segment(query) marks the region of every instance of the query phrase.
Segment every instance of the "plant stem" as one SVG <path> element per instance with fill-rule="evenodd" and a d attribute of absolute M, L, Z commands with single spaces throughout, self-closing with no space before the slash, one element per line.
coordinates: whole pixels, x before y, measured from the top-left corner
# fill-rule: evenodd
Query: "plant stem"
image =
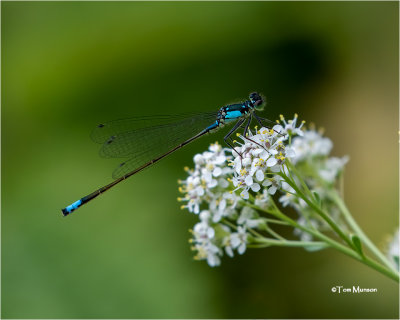
<path fill-rule="evenodd" d="M 272 219 L 268 218 L 263 218 L 265 217 L 261 218 L 266 221 L 268 223 L 270 223 L 282 225 L 289 225 L 288 223 L 281 220 Z"/>
<path fill-rule="evenodd" d="M 330 194 L 333 199 L 336 203 L 342 212 L 344 217 L 348 223 L 353 229 L 357 234 L 362 241 L 371 251 L 378 259 L 388 267 L 395 271 L 394 267 L 386 257 L 382 253 L 373 243 L 362 230 L 352 216 L 347 207 L 340 196 L 335 192 L 331 192 Z"/>
<path fill-rule="evenodd" d="M 305 201 L 311 208 L 319 214 L 344 241 L 352 248 L 354 248 L 354 244 L 351 241 L 337 225 L 324 211 L 307 198 L 297 186 L 294 181 L 290 180 L 286 175 L 282 174 L 281 173 L 282 178 L 296 191 L 298 197 L 299 197 Z"/>
<path fill-rule="evenodd" d="M 299 224 L 295 221 L 283 214 L 276 205 L 272 200 L 275 211 L 267 211 L 255 205 L 252 205 L 253 208 L 265 213 L 273 214 L 277 217 L 287 222 L 293 226 L 306 232 L 321 240 L 326 243 L 331 247 L 357 260 L 396 281 L 399 282 L 399 273 L 387 268 L 376 262 L 367 256 L 361 256 L 355 251 L 351 248 L 345 246 L 332 239 L 317 231 L 309 229 Z"/>
<path fill-rule="evenodd" d="M 263 238 L 252 238 L 255 242 L 267 244 L 273 246 L 278 246 L 299 247 L 316 246 L 321 247 L 328 247 L 329 245 L 324 242 L 310 241 L 305 241 L 285 240 L 279 240 L 262 237 Z"/>

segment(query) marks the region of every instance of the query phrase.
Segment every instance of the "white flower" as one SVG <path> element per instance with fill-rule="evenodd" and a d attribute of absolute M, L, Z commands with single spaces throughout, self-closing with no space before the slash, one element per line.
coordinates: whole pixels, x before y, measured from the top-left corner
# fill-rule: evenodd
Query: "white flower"
<path fill-rule="evenodd" d="M 223 242 L 223 246 L 227 255 L 232 258 L 234 255 L 231 239 L 231 234 L 227 235 L 229 236 L 224 237 Z"/>
<path fill-rule="evenodd" d="M 349 158 L 350 157 L 346 156 L 341 158 L 333 157 L 327 159 L 323 166 L 324 167 L 319 170 L 319 175 L 326 181 L 332 183 L 333 183 L 338 175 L 342 170 L 346 163 L 348 162 Z"/>
<path fill-rule="evenodd" d="M 224 247 L 225 249 L 225 251 L 228 256 L 232 258 L 234 256 L 233 249 L 231 245 L 232 244 L 228 244 Z"/>
<path fill-rule="evenodd" d="M 282 185 L 283 178 L 280 176 L 276 175 L 271 178 L 268 179 L 263 182 L 263 186 L 268 187 L 267 189 L 269 194 L 273 195 L 275 194 L 277 190 L 281 189 Z M 287 183 L 286 185 L 288 186 Z"/>
<path fill-rule="evenodd" d="M 187 201 L 187 204 L 182 206 L 182 208 L 187 208 L 191 212 L 198 214 L 200 211 L 200 205 L 202 201 L 202 197 L 204 196 L 205 192 L 204 187 L 199 176 L 198 177 L 198 172 L 193 171 L 191 175 L 185 180 L 179 182 L 183 185 L 179 188 L 181 192 L 186 194 L 184 198 L 178 198 L 178 200 Z"/>
<path fill-rule="evenodd" d="M 305 227 L 309 225 L 313 227 L 311 228 L 318 228 L 318 222 L 310 217 L 308 220 L 302 216 L 301 215 L 297 221 L 298 224 Z M 295 228 L 293 232 L 295 235 L 299 237 L 301 241 L 312 241 L 313 237 L 308 233 L 303 231 L 303 230 L 296 228 Z"/>
<path fill-rule="evenodd" d="M 212 221 L 215 222 L 219 222 L 228 212 L 226 209 L 227 205 L 227 201 L 223 194 L 222 193 L 221 197 L 215 198 L 210 202 L 210 206 L 209 207 L 210 209 L 213 213 Z"/>
<path fill-rule="evenodd" d="M 265 176 L 263 171 L 259 169 L 257 170 L 255 175 L 257 180 L 261 182 L 262 181 L 264 180 Z"/>
<path fill-rule="evenodd" d="M 243 190 L 240 194 L 241 197 L 245 200 L 249 199 L 249 196 L 248 189 L 244 189 L 246 190 Z"/>
<path fill-rule="evenodd" d="M 213 238 L 215 234 L 215 232 L 213 228 L 209 226 L 206 222 L 202 221 L 204 222 L 197 223 L 194 227 L 193 233 L 197 241 L 208 240 Z"/>
<path fill-rule="evenodd" d="M 205 159 L 204 159 L 203 155 L 199 154 L 196 154 L 193 159 L 195 164 L 198 165 L 203 165 L 205 163 Z"/>
<path fill-rule="evenodd" d="M 256 196 L 255 201 L 255 205 L 259 206 L 260 208 L 264 209 L 268 208 L 270 201 L 270 196 L 268 192 L 268 189 L 264 188 L 261 194 L 260 193 Z"/>
<path fill-rule="evenodd" d="M 294 163 L 317 156 L 325 156 L 329 154 L 333 146 L 332 141 L 328 138 L 320 136 L 321 134 L 313 130 L 304 131 L 304 135 L 295 137 L 292 142 L 292 151 L 294 156 L 291 161 Z"/>
<path fill-rule="evenodd" d="M 204 210 L 200 212 L 199 217 L 202 222 L 208 223 L 210 219 L 211 216 L 210 211 L 206 210 Z"/>
<path fill-rule="evenodd" d="M 293 120 L 288 120 L 287 123 L 283 115 L 280 115 L 280 119 L 284 126 L 281 130 L 278 129 L 277 131 L 282 134 L 297 135 L 302 136 L 303 134 L 302 128 L 305 123 L 305 121 L 302 121 L 299 127 L 296 128 L 296 127 L 298 116 L 299 115 L 295 114 Z"/>
<path fill-rule="evenodd" d="M 194 245 L 192 248 L 193 250 L 197 251 L 197 256 L 196 254 L 195 259 L 200 260 L 206 260 L 211 267 L 220 265 L 220 261 L 221 249 L 214 243 L 215 231 L 206 221 L 209 217 L 209 212 L 203 211 L 200 215 L 203 221 L 195 225 L 192 233 L 194 237 L 193 241 Z"/>
<path fill-rule="evenodd" d="M 261 188 L 267 177 L 267 173 L 273 173 L 280 172 L 285 161 L 288 156 L 284 142 L 286 138 L 279 134 L 274 129 L 261 128 L 255 135 L 249 129 L 249 135 L 245 137 L 241 135 L 238 135 L 243 141 L 236 150 L 238 152 L 231 152 L 234 157 L 234 174 L 233 183 L 235 187 L 235 191 L 239 189 L 243 189 L 240 194 L 243 199 L 248 199 L 250 190 L 257 193 Z M 289 156 L 294 156 L 294 151 L 289 147 Z"/>
<path fill-rule="evenodd" d="M 239 217 L 237 220 L 237 224 L 242 225 L 248 228 L 257 228 L 260 224 L 264 224 L 262 219 L 257 219 L 257 217 L 256 212 L 252 209 L 248 207 L 243 207 L 243 208 Z"/>
<path fill-rule="evenodd" d="M 246 228 L 244 227 L 239 226 L 237 230 L 237 232 L 231 234 L 230 239 L 232 246 L 232 248 L 237 249 L 237 250 L 239 254 L 243 254 L 246 250 L 247 240 L 248 235 L 246 231 Z"/>
<path fill-rule="evenodd" d="M 219 266 L 221 261 L 220 258 L 220 249 L 215 245 L 210 242 L 202 242 L 194 245 L 193 250 L 197 250 L 197 254 L 195 257 L 196 260 L 206 260 L 210 267 Z"/>
<path fill-rule="evenodd" d="M 195 155 L 194 158 L 195 168 L 192 170 L 185 168 L 189 175 L 187 179 L 180 182 L 181 186 L 179 191 L 185 194 L 183 198 L 178 198 L 179 201 L 188 202 L 181 208 L 186 208 L 191 212 L 198 214 L 202 203 L 207 202 L 211 202 L 216 198 L 220 197 L 220 191 L 215 189 L 229 187 L 229 183 L 226 176 L 230 175 L 233 170 L 226 163 L 232 158 L 226 155 L 227 149 L 222 148 L 218 143 L 215 143 L 210 146 L 208 151 Z"/>

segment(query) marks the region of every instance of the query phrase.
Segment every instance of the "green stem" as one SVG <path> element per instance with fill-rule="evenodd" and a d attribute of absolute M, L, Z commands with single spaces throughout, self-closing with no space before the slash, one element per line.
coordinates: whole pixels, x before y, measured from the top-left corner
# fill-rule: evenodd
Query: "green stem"
<path fill-rule="evenodd" d="M 324 242 L 312 241 L 304 241 L 284 240 L 279 240 L 267 238 L 262 237 L 264 238 L 253 238 L 254 241 L 258 243 L 262 243 L 267 245 L 270 246 L 278 246 L 299 247 L 308 247 L 313 246 L 324 247 L 322 246 L 328 247 L 329 245 Z"/>
<path fill-rule="evenodd" d="M 306 193 L 313 199 L 314 199 L 314 196 L 303 179 L 295 166 L 291 164 L 291 162 L 287 159 L 285 163 L 285 164 L 290 175 L 291 179 L 295 185 L 295 181 L 292 176 L 291 174 L 292 170 L 296 175 L 297 176 L 300 183 Z"/>
<path fill-rule="evenodd" d="M 283 220 L 287 222 L 294 227 L 302 230 L 312 235 L 316 238 L 326 243 L 331 247 L 336 249 L 344 254 L 353 258 L 383 274 L 396 281 L 399 282 L 399 273 L 385 267 L 374 261 L 370 258 L 366 256 L 361 256 L 355 251 L 345 246 L 317 231 L 309 229 L 299 224 L 295 221 L 283 214 L 272 200 L 275 211 L 267 211 L 254 205 L 253 204 L 253 208 L 265 213 L 274 214 L 278 218 Z"/>
<path fill-rule="evenodd" d="M 288 223 L 283 221 L 274 219 L 266 218 L 262 217 L 262 219 L 266 221 L 268 223 L 270 223 L 282 225 L 289 225 Z"/>
<path fill-rule="evenodd" d="M 277 239 L 283 240 L 287 240 L 285 238 L 281 236 L 270 228 L 268 225 L 269 224 L 265 224 L 266 231 Z"/>
<path fill-rule="evenodd" d="M 353 229 L 362 241 L 371 251 L 378 259 L 388 267 L 395 270 L 393 266 L 390 262 L 374 244 L 362 230 L 352 216 L 344 202 L 340 196 L 335 192 L 330 193 L 332 198 L 336 203 L 342 212 L 344 217 L 348 223 Z"/>
<path fill-rule="evenodd" d="M 374 244 L 362 230 L 354 219 L 344 202 L 342 197 L 335 191 L 329 192 L 333 201 L 335 201 L 337 205 L 341 211 L 345 219 L 350 226 L 362 241 L 366 247 L 370 249 L 373 254 L 385 265 L 394 271 L 397 271 L 387 258 L 385 256 Z M 313 172 L 314 179 L 318 179 L 321 184 L 328 188 L 323 180 L 321 180 L 319 176 L 312 170 Z M 297 173 L 295 167 L 288 162 L 290 167 Z M 340 190 L 343 190 L 343 178 L 340 181 L 342 185 Z M 301 182 L 301 178 L 299 176 L 300 180 Z"/>
<path fill-rule="evenodd" d="M 281 173 L 282 178 L 296 191 L 298 197 L 302 198 L 306 203 L 324 219 L 331 227 L 349 246 L 349 247 L 354 248 L 354 244 L 352 242 L 338 226 L 329 216 L 329 215 L 307 198 L 292 180 L 289 179 L 286 175 L 282 174 Z"/>
<path fill-rule="evenodd" d="M 246 230 L 248 231 L 254 235 L 259 238 L 264 238 L 263 235 L 262 235 L 253 229 L 250 228 Z"/>
<path fill-rule="evenodd" d="M 227 225 L 235 230 L 237 230 L 237 226 L 226 219 L 222 219 L 221 222 Z"/>

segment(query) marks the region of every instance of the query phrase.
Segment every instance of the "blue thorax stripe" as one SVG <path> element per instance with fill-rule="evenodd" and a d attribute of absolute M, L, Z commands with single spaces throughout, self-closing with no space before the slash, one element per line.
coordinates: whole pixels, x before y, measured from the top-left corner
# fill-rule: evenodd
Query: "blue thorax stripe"
<path fill-rule="evenodd" d="M 241 117 L 242 116 L 242 112 L 238 110 L 234 110 L 236 111 L 228 111 L 225 117 L 225 119 L 236 119 Z"/>

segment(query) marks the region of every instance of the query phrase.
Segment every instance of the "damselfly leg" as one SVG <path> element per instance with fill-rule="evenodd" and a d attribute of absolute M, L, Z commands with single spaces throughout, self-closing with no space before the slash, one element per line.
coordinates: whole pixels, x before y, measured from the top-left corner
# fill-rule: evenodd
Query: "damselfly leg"
<path fill-rule="evenodd" d="M 278 124 L 268 119 L 257 116 L 255 113 L 253 114 L 257 121 L 260 125 L 262 128 L 262 126 L 266 126 L 267 128 L 271 129 L 277 133 L 278 134 L 282 136 L 284 136 L 281 133 L 273 129 L 273 125 L 274 126 Z M 265 122 L 264 124 L 262 123 Z M 266 124 L 267 123 L 269 124 Z"/>
<path fill-rule="evenodd" d="M 232 143 L 233 143 L 233 141 L 231 137 L 232 134 L 242 125 L 245 120 L 246 119 L 239 119 L 232 129 L 231 129 L 228 133 L 224 138 L 225 143 L 240 156 L 241 156 L 235 149 L 233 145 L 229 142 L 229 138 Z"/>
<path fill-rule="evenodd" d="M 244 131 L 244 134 L 243 132 L 244 137 L 247 137 L 248 133 L 248 129 L 252 120 L 252 115 L 250 112 L 250 114 L 247 121 Z"/>

